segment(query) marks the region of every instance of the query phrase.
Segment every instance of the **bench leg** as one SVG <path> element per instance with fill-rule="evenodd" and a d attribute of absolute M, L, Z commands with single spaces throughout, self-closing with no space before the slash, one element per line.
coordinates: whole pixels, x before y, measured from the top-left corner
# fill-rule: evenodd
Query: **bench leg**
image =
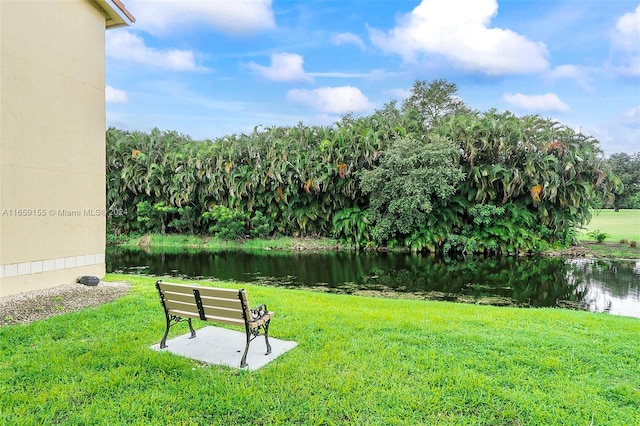
<path fill-rule="evenodd" d="M 193 327 L 192 326 L 192 322 L 190 317 L 188 320 L 188 324 L 191 334 L 190 339 L 194 338 L 196 337 L 196 333 Z"/>
<path fill-rule="evenodd" d="M 264 326 L 265 338 L 267 349 L 266 355 L 270 354 L 272 349 L 271 350 L 271 346 L 268 340 L 268 331 L 270 322 L 270 318 L 265 324 Z"/>
<path fill-rule="evenodd" d="M 166 328 L 164 334 L 160 343 L 160 348 L 163 349 L 167 347 L 166 342 L 167 337 L 171 326 L 183 321 L 185 320 L 180 317 L 178 317 L 171 315 L 166 315 Z M 196 338 L 196 333 L 192 325 L 191 317 L 186 320 L 187 321 L 191 334 L 190 338 Z"/>
<path fill-rule="evenodd" d="M 171 320 L 169 316 L 166 316 L 166 329 L 160 343 L 160 348 L 162 349 L 167 347 L 166 342 L 166 341 L 169 331 L 171 324 Z"/>
<path fill-rule="evenodd" d="M 241 360 L 240 367 L 240 368 L 244 368 L 248 365 L 246 361 L 247 356 L 251 339 L 250 336 L 250 332 L 248 328 L 246 330 L 246 343 L 244 353 Z"/>

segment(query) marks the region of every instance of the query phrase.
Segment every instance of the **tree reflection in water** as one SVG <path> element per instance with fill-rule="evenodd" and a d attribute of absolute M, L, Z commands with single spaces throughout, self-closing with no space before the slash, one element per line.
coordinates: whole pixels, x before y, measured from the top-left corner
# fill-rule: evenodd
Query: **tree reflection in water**
<path fill-rule="evenodd" d="M 408 297 L 499 305 L 573 308 L 640 317 L 640 262 L 536 257 L 532 258 L 504 257 L 445 258 L 436 256 L 404 253 L 351 253 L 335 252 L 305 253 L 222 251 L 199 251 L 195 250 L 153 251 L 122 249 L 110 247 L 107 253 L 107 269 L 111 272 L 139 273 L 258 283 L 277 286 L 313 288 L 322 291 L 356 294 L 374 294 L 389 296 L 400 293 Z"/>

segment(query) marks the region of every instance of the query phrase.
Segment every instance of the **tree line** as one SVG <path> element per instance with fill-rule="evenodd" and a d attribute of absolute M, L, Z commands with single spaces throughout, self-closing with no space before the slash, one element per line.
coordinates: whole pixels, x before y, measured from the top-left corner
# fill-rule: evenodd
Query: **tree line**
<path fill-rule="evenodd" d="M 492 110 L 484 112 L 472 111 L 457 95 L 457 86 L 444 80 L 414 82 L 410 96 L 400 105 L 393 100 L 369 116 L 346 115 L 331 126 L 290 126 L 256 127 L 251 134 L 234 134 L 212 140 L 197 141 L 173 131 L 130 132 L 111 128 L 107 130 L 107 209 L 123 213 L 108 216 L 108 233 L 113 237 L 151 232 L 213 235 L 227 240 L 276 236 L 329 236 L 362 248 L 403 247 L 416 251 L 516 253 L 536 252 L 552 246 L 564 246 L 573 242 L 580 227 L 590 221 L 592 209 L 613 203 L 623 187 L 621 179 L 613 173 L 596 140 L 558 122 L 535 115 L 523 116 Z"/>

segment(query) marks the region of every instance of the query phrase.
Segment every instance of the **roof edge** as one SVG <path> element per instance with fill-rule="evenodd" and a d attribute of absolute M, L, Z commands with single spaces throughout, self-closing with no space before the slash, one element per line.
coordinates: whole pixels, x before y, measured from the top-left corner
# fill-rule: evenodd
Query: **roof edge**
<path fill-rule="evenodd" d="M 106 28 L 108 29 L 131 25 L 136 21 L 135 17 L 126 8 L 121 0 L 93 0 L 97 5 L 106 15 Z"/>

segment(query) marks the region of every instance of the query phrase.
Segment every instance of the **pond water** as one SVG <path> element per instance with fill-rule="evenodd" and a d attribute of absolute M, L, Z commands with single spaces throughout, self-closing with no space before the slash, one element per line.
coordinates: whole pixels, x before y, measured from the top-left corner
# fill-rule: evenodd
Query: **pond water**
<path fill-rule="evenodd" d="M 107 271 L 200 279 L 228 280 L 286 287 L 301 287 L 335 293 L 390 295 L 401 292 L 406 297 L 511 306 L 556 307 L 604 312 L 640 318 L 640 261 L 545 258 L 525 258 L 503 257 L 499 258 L 447 259 L 430 255 L 399 253 L 358 253 L 326 252 L 302 253 L 223 251 L 149 251 L 109 247 L 107 254 Z"/>

